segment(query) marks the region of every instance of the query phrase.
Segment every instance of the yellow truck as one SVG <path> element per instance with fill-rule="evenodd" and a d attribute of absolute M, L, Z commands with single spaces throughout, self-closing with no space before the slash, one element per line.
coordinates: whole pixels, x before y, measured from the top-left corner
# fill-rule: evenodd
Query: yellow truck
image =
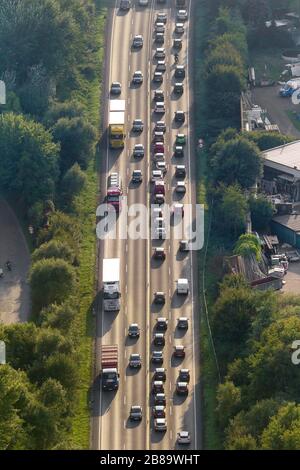
<path fill-rule="evenodd" d="M 123 148 L 125 143 L 125 100 L 119 100 L 110 100 L 109 107 L 109 141 L 110 147 L 114 149 Z"/>

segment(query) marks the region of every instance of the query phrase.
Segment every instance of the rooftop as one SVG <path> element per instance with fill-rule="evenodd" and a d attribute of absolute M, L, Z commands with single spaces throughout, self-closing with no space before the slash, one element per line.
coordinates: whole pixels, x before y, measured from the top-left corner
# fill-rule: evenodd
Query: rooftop
<path fill-rule="evenodd" d="M 287 214 L 285 215 L 277 216 L 273 218 L 273 221 L 282 225 L 294 231 L 295 232 L 300 232 L 300 214 Z"/>
<path fill-rule="evenodd" d="M 300 170 L 300 140 L 268 150 L 264 151 L 262 154 L 265 159 L 271 162 L 277 163 L 290 168 Z"/>

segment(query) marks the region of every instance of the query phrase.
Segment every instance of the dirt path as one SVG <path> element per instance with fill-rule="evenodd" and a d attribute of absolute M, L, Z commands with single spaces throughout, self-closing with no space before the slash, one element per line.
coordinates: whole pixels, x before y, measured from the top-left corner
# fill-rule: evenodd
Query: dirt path
<path fill-rule="evenodd" d="M 30 291 L 27 279 L 30 262 L 30 254 L 21 228 L 15 215 L 8 205 L 4 200 L 0 199 L 0 268 L 4 270 L 4 275 L 0 280 L 0 321 L 6 324 L 27 321 L 30 311 Z M 5 267 L 5 261 L 10 260 L 12 264 L 12 270 L 8 271 Z"/>

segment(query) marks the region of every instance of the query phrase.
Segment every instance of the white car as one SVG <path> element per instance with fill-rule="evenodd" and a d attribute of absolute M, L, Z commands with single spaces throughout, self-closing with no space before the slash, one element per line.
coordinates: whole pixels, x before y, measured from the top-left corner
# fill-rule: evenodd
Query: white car
<path fill-rule="evenodd" d="M 139 0 L 139 5 L 142 6 L 147 6 L 149 2 L 149 0 Z"/>
<path fill-rule="evenodd" d="M 160 59 L 165 59 L 165 49 L 163 48 L 156 48 L 155 57 L 155 58 Z"/>
<path fill-rule="evenodd" d="M 158 12 L 156 18 L 156 22 L 164 23 L 164 25 L 167 21 L 167 14 L 163 12 Z"/>
<path fill-rule="evenodd" d="M 143 82 L 143 73 L 141 71 L 137 71 L 136 72 L 135 71 L 133 75 L 132 82 L 135 84 L 142 84 Z"/>
<path fill-rule="evenodd" d="M 175 33 L 179 34 L 183 34 L 184 32 L 184 24 L 182 23 L 176 23 L 175 28 Z"/>
<path fill-rule="evenodd" d="M 186 10 L 179 10 L 177 13 L 177 20 L 179 21 L 183 21 L 187 20 L 188 15 Z"/>
<path fill-rule="evenodd" d="M 165 418 L 156 418 L 154 421 L 154 425 L 155 431 L 161 431 L 165 432 L 167 429 L 167 422 Z"/>
<path fill-rule="evenodd" d="M 165 112 L 165 107 L 164 102 L 157 102 L 155 106 L 154 111 L 156 113 L 164 114 Z"/>
<path fill-rule="evenodd" d="M 165 27 L 164 23 L 156 23 L 155 26 L 155 32 L 158 33 L 165 33 Z"/>
<path fill-rule="evenodd" d="M 152 182 L 159 181 L 163 179 L 163 175 L 162 171 L 157 169 L 158 170 L 152 170 L 151 180 Z"/>
<path fill-rule="evenodd" d="M 166 67 L 165 60 L 159 60 L 156 66 L 156 71 L 159 72 L 164 72 L 166 71 Z"/>
<path fill-rule="evenodd" d="M 177 443 L 180 444 L 190 444 L 191 440 L 191 439 L 190 435 L 188 431 L 181 431 L 177 433 Z"/>
<path fill-rule="evenodd" d="M 186 191 L 186 186 L 184 181 L 178 181 L 176 185 L 176 189 L 175 189 L 177 193 L 185 193 Z"/>

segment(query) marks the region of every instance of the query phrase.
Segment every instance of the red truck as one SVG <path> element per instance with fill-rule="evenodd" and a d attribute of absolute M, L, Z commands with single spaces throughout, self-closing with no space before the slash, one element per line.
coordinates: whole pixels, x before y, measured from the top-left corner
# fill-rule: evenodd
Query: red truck
<path fill-rule="evenodd" d="M 108 178 L 107 193 L 106 200 L 107 204 L 110 204 L 115 208 L 116 212 L 120 212 L 121 210 L 122 192 L 122 188 L 121 181 L 119 177 L 118 173 L 111 173 Z"/>
<path fill-rule="evenodd" d="M 102 345 L 101 354 L 101 369 L 102 389 L 110 391 L 117 390 L 119 386 L 118 360 L 118 345 Z"/>

